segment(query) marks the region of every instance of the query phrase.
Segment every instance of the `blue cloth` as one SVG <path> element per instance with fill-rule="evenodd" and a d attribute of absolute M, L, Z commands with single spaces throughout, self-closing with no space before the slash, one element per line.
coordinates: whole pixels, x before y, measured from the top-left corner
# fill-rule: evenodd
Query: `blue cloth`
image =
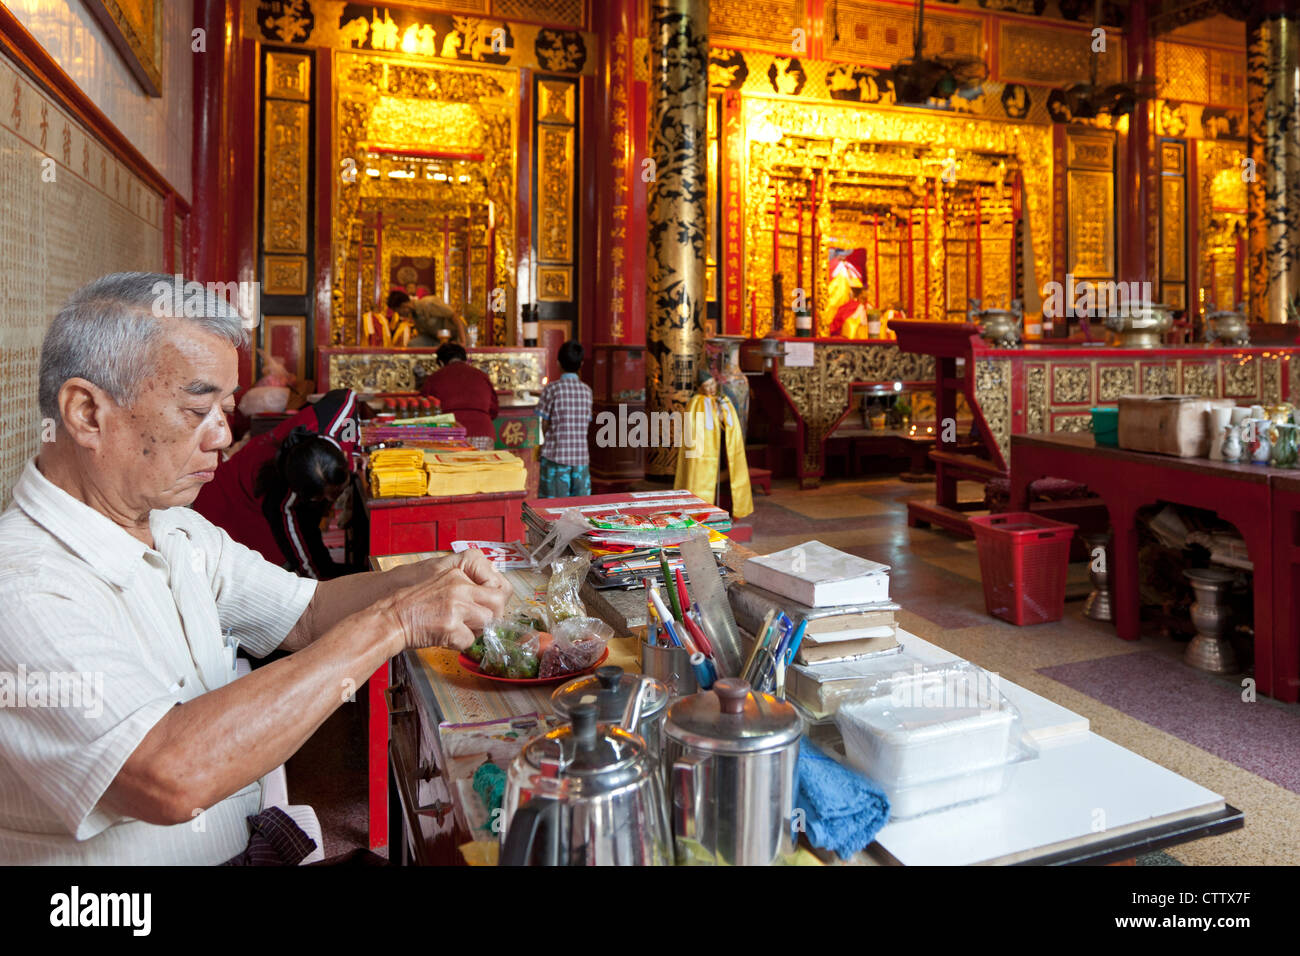
<path fill-rule="evenodd" d="M 797 763 L 796 809 L 802 812 L 806 834 L 812 846 L 835 851 L 844 860 L 868 846 L 888 820 L 889 804 L 885 793 L 873 782 L 825 755 L 805 738 L 801 743 Z"/>

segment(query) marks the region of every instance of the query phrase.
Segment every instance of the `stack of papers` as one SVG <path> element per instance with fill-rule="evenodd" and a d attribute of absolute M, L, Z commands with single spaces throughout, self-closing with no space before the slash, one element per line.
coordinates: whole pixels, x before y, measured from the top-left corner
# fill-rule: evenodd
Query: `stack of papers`
<path fill-rule="evenodd" d="M 380 449 L 370 453 L 370 480 L 372 494 L 376 497 L 418 497 L 425 494 L 428 478 L 425 470 L 423 453 L 417 449 Z"/>
<path fill-rule="evenodd" d="M 523 460 L 508 451 L 476 451 L 442 452 L 427 451 L 423 453 L 423 464 L 428 473 L 427 493 L 432 496 L 446 496 L 521 491 L 525 489 L 527 476 Z"/>

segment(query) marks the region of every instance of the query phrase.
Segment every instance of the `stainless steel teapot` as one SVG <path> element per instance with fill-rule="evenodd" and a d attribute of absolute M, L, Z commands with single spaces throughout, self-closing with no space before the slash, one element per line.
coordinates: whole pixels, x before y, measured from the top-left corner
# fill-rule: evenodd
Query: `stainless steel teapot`
<path fill-rule="evenodd" d="M 582 702 L 570 708 L 571 722 L 529 742 L 509 767 L 503 803 L 504 821 L 500 865 L 665 865 L 673 862 L 666 802 L 655 761 L 643 739 L 614 724 L 598 724 L 596 703 Z"/>

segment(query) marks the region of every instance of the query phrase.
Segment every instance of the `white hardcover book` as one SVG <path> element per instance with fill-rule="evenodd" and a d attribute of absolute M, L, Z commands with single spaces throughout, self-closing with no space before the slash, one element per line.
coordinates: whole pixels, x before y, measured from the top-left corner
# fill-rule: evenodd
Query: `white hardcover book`
<path fill-rule="evenodd" d="M 887 600 L 889 587 L 888 566 L 834 549 L 818 541 L 812 541 L 780 551 L 748 559 L 743 567 L 746 581 L 786 598 L 814 608 L 854 603 L 882 602 Z"/>
<path fill-rule="evenodd" d="M 896 625 L 883 625 L 882 626 L 853 628 L 839 631 L 815 634 L 806 634 L 802 642 L 811 646 L 834 643 L 840 643 L 852 640 L 892 637 L 896 634 Z"/>

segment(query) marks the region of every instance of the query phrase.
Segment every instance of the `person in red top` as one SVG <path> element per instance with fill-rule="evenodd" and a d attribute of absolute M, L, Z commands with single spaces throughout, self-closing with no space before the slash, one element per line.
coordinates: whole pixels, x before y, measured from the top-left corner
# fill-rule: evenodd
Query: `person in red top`
<path fill-rule="evenodd" d="M 302 576 L 326 581 L 354 570 L 331 559 L 322 539 L 320 524 L 327 511 L 351 481 L 353 451 L 359 440 L 356 395 L 349 389 L 329 391 L 317 402 L 304 408 L 269 432 L 255 437 L 217 468 L 214 479 L 203 486 L 192 507 L 238 542 Z"/>
<path fill-rule="evenodd" d="M 458 424 L 464 427 L 469 438 L 490 439 L 495 442 L 494 419 L 498 416 L 499 406 L 497 394 L 487 374 L 468 363 L 465 348 L 453 343 L 449 343 L 438 349 L 437 356 L 442 367 L 431 374 L 422 382 L 421 395 L 436 397 L 440 401 L 442 413 L 453 413 Z"/>

